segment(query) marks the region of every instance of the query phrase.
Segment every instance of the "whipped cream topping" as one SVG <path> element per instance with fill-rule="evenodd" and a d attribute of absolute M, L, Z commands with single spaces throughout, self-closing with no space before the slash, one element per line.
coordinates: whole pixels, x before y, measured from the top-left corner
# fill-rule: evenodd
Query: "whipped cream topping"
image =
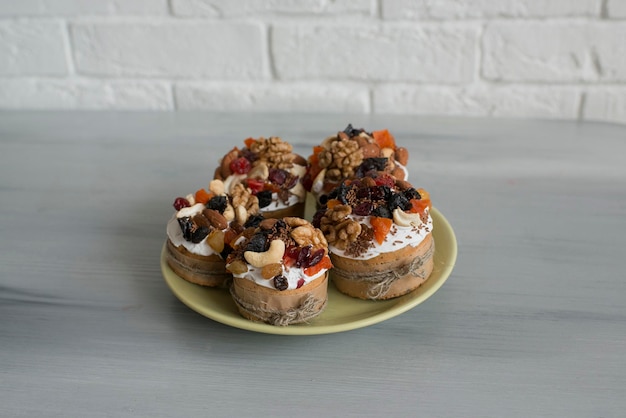
<path fill-rule="evenodd" d="M 208 256 L 214 254 L 218 254 L 207 244 L 207 237 L 198 243 L 193 243 L 184 239 L 183 234 L 177 219 L 178 219 L 176 214 L 174 214 L 167 224 L 166 232 L 168 237 L 176 247 L 182 246 L 190 252 L 197 255 Z"/>
<path fill-rule="evenodd" d="M 283 271 L 282 275 L 287 278 L 289 286 L 288 286 L 287 290 L 297 289 L 299 280 L 304 278 L 304 286 L 322 276 L 328 269 L 323 269 L 313 276 L 308 276 L 304 273 L 304 269 L 293 266 L 289 267 L 283 266 Z M 263 278 L 261 272 L 262 268 L 257 268 L 248 264 L 248 270 L 246 273 L 238 274 L 233 274 L 234 277 L 247 279 L 253 281 L 258 285 L 269 288 L 274 289 L 273 280 Z"/>
<path fill-rule="evenodd" d="M 411 226 L 401 226 L 394 223 L 381 245 L 374 239 L 373 244 L 374 246 L 358 256 L 346 255 L 345 251 L 329 244 L 329 251 L 334 254 L 339 256 L 353 259 L 364 260 L 371 259 L 383 253 L 396 251 L 409 245 L 414 247 L 418 246 L 433 229 L 432 217 L 428 213 L 428 219 L 426 223 L 420 221 L 417 225 Z M 361 216 L 350 214 L 348 218 L 371 227 L 370 216 Z"/>

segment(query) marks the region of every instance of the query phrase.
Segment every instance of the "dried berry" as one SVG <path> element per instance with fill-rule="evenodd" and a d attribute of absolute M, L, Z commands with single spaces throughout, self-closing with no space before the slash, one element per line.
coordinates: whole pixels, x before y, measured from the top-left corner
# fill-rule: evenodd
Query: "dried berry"
<path fill-rule="evenodd" d="M 313 215 L 312 221 L 312 225 L 317 228 L 320 228 L 321 224 L 321 220 L 323 216 L 324 216 L 326 212 L 326 208 L 323 208 L 319 210 Z"/>
<path fill-rule="evenodd" d="M 328 199 L 335 199 L 339 200 L 342 204 L 346 204 L 347 202 L 346 196 L 350 189 L 345 183 L 341 183 L 340 185 L 331 191 L 328 195 Z"/>
<path fill-rule="evenodd" d="M 372 187 L 370 190 L 370 195 L 372 200 L 388 200 L 391 195 L 391 189 L 387 186 L 375 186 L 377 187 Z"/>
<path fill-rule="evenodd" d="M 325 253 L 324 249 L 318 249 L 310 255 L 308 262 L 308 267 L 314 266 L 322 260 L 325 254 Z"/>
<path fill-rule="evenodd" d="M 377 157 L 375 158 L 367 158 L 363 160 L 363 161 L 355 171 L 355 176 L 360 177 L 364 177 L 367 172 L 374 171 L 384 171 L 388 159 L 384 157 Z"/>
<path fill-rule="evenodd" d="M 245 251 L 259 252 L 263 252 L 267 250 L 269 246 L 268 240 L 267 240 L 265 234 L 259 233 L 252 236 L 246 246 Z"/>
<path fill-rule="evenodd" d="M 358 136 L 361 132 L 364 132 L 364 129 L 360 129 L 352 128 L 354 127 L 350 124 L 348 124 L 348 125 L 343 131 L 344 133 L 350 137 Z"/>
<path fill-rule="evenodd" d="M 177 197 L 174 202 L 173 204 L 174 208 L 178 211 L 186 207 L 190 207 L 190 205 L 189 201 L 185 198 L 181 197 Z"/>
<path fill-rule="evenodd" d="M 272 192 L 268 190 L 264 191 L 260 191 L 257 193 L 257 197 L 259 202 L 259 208 L 263 208 L 269 206 L 272 202 Z"/>
<path fill-rule="evenodd" d="M 248 160 L 251 164 L 252 163 L 258 159 L 258 158 L 257 154 L 256 154 L 249 149 L 247 148 L 245 148 L 241 150 L 241 156 Z"/>
<path fill-rule="evenodd" d="M 232 172 L 238 174 L 245 174 L 250 171 L 251 167 L 251 164 L 249 160 L 244 157 L 240 157 L 235 159 L 231 162 L 229 167 Z"/>
<path fill-rule="evenodd" d="M 359 189 L 356 192 L 356 197 L 359 199 L 371 199 L 371 192 L 370 188 L 364 187 Z"/>
<path fill-rule="evenodd" d="M 304 285 L 305 284 L 305 280 L 302 278 L 300 278 L 297 283 L 297 289 L 298 289 Z"/>
<path fill-rule="evenodd" d="M 192 232 L 190 241 L 195 244 L 199 243 L 205 238 L 206 238 L 209 232 L 209 228 L 202 226 L 204 227 L 199 227 L 197 228 Z"/>
<path fill-rule="evenodd" d="M 254 214 L 256 215 L 251 215 L 245 223 L 244 226 L 245 228 L 254 227 L 256 228 L 265 218 L 262 214 Z"/>
<path fill-rule="evenodd" d="M 383 185 L 392 188 L 395 186 L 395 179 L 390 175 L 383 174 L 375 178 L 374 179 L 377 185 L 381 186 Z"/>
<path fill-rule="evenodd" d="M 281 291 L 287 290 L 288 286 L 288 280 L 284 276 L 280 275 L 273 277 L 273 283 L 275 288 Z"/>
<path fill-rule="evenodd" d="M 228 202 L 226 196 L 220 196 L 215 196 L 213 197 L 207 202 L 206 207 L 209 209 L 215 210 L 223 214 L 227 206 Z"/>
<path fill-rule="evenodd" d="M 296 267 L 301 267 L 303 268 L 307 267 L 307 262 L 311 253 L 312 246 L 311 245 L 307 245 L 307 246 L 301 248 L 296 261 Z"/>
<path fill-rule="evenodd" d="M 273 183 L 279 185 L 283 185 L 288 177 L 289 173 L 283 169 L 271 168 L 269 172 L 268 180 Z"/>
<path fill-rule="evenodd" d="M 366 201 L 358 204 L 352 209 L 352 213 L 356 215 L 362 216 L 366 216 L 370 215 L 373 209 L 373 205 L 370 201 Z"/>

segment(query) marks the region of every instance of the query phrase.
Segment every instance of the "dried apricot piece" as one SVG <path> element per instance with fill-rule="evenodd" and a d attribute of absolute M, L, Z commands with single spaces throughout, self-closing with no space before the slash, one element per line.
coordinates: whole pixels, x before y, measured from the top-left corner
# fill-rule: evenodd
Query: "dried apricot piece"
<path fill-rule="evenodd" d="M 304 269 L 304 273 L 308 276 L 314 276 L 318 273 L 323 269 L 328 269 L 332 267 L 332 263 L 329 257 L 326 255 L 320 262 L 310 267 L 308 267 Z"/>
<path fill-rule="evenodd" d="M 341 202 L 337 199 L 329 199 L 326 204 L 328 209 L 330 209 L 336 206 L 341 204 Z"/>
<path fill-rule="evenodd" d="M 374 231 L 374 236 L 377 242 L 381 245 L 384 241 L 386 236 L 391 228 L 392 223 L 393 223 L 392 219 L 379 217 L 371 217 L 370 220 L 371 225 Z"/>
<path fill-rule="evenodd" d="M 213 197 L 213 194 L 208 192 L 204 189 L 200 189 L 196 191 L 195 195 L 195 199 L 196 203 L 200 203 L 205 204 Z"/>
<path fill-rule="evenodd" d="M 373 137 L 380 148 L 388 148 L 395 149 L 395 140 L 392 134 L 386 129 L 372 132 Z"/>
<path fill-rule="evenodd" d="M 257 141 L 253 138 L 251 137 L 246 139 L 245 138 L 244 142 L 247 148 L 250 149 L 251 145 L 255 143 Z"/>

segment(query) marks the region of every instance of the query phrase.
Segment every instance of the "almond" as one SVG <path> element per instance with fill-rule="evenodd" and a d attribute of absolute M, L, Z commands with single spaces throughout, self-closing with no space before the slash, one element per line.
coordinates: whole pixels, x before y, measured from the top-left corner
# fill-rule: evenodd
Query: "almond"
<path fill-rule="evenodd" d="M 274 263 L 266 265 L 262 268 L 261 274 L 263 278 L 268 280 L 278 275 L 282 274 L 282 264 L 280 263 Z"/>
<path fill-rule="evenodd" d="M 367 144 L 361 147 L 364 159 L 369 158 L 374 158 L 379 157 L 380 153 L 380 149 L 378 145 L 376 144 Z"/>
<path fill-rule="evenodd" d="M 403 147 L 397 147 L 395 151 L 395 158 L 397 162 L 404 166 L 406 166 L 408 162 L 408 158 L 409 158 L 407 149 Z"/>
<path fill-rule="evenodd" d="M 402 168 L 398 167 L 396 167 L 392 172 L 391 174 L 397 179 L 402 180 L 404 180 L 405 176 L 405 172 Z"/>
<path fill-rule="evenodd" d="M 222 230 L 228 228 L 228 222 L 224 216 L 217 211 L 213 209 L 207 209 L 209 208 L 203 210 L 203 214 L 208 221 L 210 225 L 217 229 Z"/>

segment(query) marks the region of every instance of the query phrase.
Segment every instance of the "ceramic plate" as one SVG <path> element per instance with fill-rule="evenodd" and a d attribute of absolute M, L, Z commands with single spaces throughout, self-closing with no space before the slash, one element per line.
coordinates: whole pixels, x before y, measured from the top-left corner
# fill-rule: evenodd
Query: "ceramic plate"
<path fill-rule="evenodd" d="M 290 335 L 309 335 L 341 332 L 368 326 L 399 315 L 420 304 L 434 294 L 448 278 L 455 264 L 457 252 L 456 239 L 452 228 L 445 218 L 437 209 L 433 208 L 431 212 L 433 220 L 433 235 L 435 242 L 434 269 L 429 279 L 415 291 L 401 297 L 385 301 L 369 301 L 352 298 L 342 294 L 329 282 L 327 307 L 320 315 L 307 324 L 300 324 L 281 327 L 250 321 L 240 316 L 228 290 L 201 287 L 188 282 L 178 276 L 170 269 L 165 260 L 165 245 L 161 254 L 161 268 L 166 282 L 176 297 L 193 310 L 215 321 L 234 327 L 262 333 Z"/>

